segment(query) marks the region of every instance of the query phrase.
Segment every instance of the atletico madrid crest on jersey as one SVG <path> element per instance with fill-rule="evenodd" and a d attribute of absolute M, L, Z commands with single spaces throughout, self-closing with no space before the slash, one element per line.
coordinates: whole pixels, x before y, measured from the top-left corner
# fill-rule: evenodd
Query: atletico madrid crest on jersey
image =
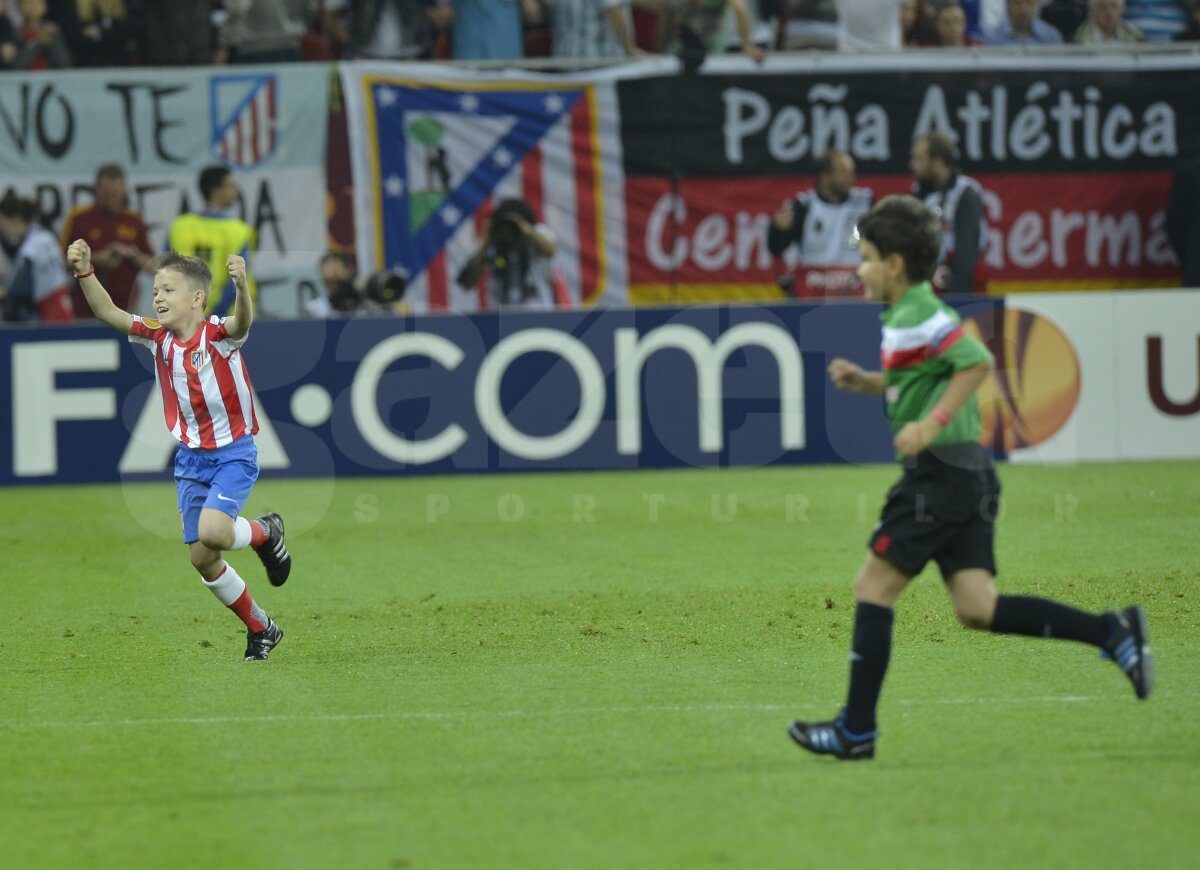
<path fill-rule="evenodd" d="M 186 367 L 187 371 L 192 374 L 198 373 L 204 366 L 206 359 L 206 355 L 203 349 L 195 349 L 188 352 Z"/>

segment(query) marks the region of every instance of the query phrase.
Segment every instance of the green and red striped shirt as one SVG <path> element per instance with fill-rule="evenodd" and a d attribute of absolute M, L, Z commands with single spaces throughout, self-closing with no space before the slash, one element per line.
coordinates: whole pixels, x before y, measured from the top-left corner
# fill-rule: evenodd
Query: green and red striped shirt
<path fill-rule="evenodd" d="M 993 359 L 992 355 L 984 345 L 964 331 L 958 314 L 934 294 L 931 284 L 927 282 L 908 288 L 904 295 L 881 314 L 882 328 L 881 360 L 885 381 L 887 411 L 893 433 L 897 433 L 905 424 L 923 419 L 939 401 L 954 374 Z M 977 396 L 972 395 L 932 443 L 940 445 L 976 442 L 982 434 Z"/>

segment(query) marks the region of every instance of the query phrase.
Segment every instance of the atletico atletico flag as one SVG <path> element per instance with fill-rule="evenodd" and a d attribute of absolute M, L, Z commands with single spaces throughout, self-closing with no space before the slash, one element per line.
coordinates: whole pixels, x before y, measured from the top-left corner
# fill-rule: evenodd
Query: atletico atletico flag
<path fill-rule="evenodd" d="M 527 201 L 556 237 L 554 269 L 572 297 L 585 303 L 624 301 L 626 284 L 619 144 L 611 84 L 556 79 L 532 81 L 468 78 L 455 71 L 392 65 L 351 64 L 344 74 L 356 191 L 356 237 L 360 271 L 397 268 L 408 275 L 409 287 L 404 301 L 414 310 L 479 310 L 486 305 L 482 287 L 460 288 L 454 278 L 478 246 L 485 221 L 500 201 L 513 196 Z"/>

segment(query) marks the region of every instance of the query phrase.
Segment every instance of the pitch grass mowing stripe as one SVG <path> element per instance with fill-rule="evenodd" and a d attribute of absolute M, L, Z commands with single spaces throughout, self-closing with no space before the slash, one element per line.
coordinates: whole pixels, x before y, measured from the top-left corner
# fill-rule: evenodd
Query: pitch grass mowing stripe
<path fill-rule="evenodd" d="M 494 718 L 545 718 L 557 716 L 625 715 L 735 711 L 801 711 L 828 708 L 828 704 L 802 704 L 756 703 L 743 704 L 701 703 L 697 704 L 629 706 L 599 706 L 564 709 L 544 709 L 489 711 L 473 710 L 451 711 L 406 711 L 348 714 L 327 714 L 138 718 L 69 721 L 9 722 L 0 724 L 0 728 L 94 728 L 130 726 L 244 724 L 282 722 L 342 722 L 388 720 L 445 720 L 483 717 Z M 990 705 L 1012 706 L 1026 704 L 1085 703 L 1112 703 L 1112 697 L 1057 695 L 1046 696 L 998 698 L 988 697 L 926 699 L 898 699 L 890 702 L 898 706 Z M 1199 698 L 1200 694 L 1188 693 L 1156 693 L 1155 697 L 1170 695 L 1177 697 Z"/>

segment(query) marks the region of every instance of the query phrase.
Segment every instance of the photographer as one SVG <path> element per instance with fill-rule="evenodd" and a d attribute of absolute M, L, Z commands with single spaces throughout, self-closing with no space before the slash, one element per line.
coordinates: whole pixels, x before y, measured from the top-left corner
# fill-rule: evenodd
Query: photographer
<path fill-rule="evenodd" d="M 407 287 L 406 276 L 399 270 L 382 271 L 363 278 L 358 277 L 350 260 L 343 254 L 330 252 L 323 255 L 319 263 L 319 271 L 325 291 L 323 295 L 316 295 L 303 304 L 308 317 L 318 319 L 346 317 L 362 314 L 411 314 L 403 300 Z"/>
<path fill-rule="evenodd" d="M 501 201 L 484 227 L 480 245 L 457 276 L 457 283 L 466 290 L 475 286 L 482 276 L 485 280 L 486 304 L 488 308 L 516 307 L 549 309 L 555 307 L 556 299 L 551 263 L 555 250 L 554 234 L 548 226 L 539 222 L 528 202 L 515 198 Z"/>

